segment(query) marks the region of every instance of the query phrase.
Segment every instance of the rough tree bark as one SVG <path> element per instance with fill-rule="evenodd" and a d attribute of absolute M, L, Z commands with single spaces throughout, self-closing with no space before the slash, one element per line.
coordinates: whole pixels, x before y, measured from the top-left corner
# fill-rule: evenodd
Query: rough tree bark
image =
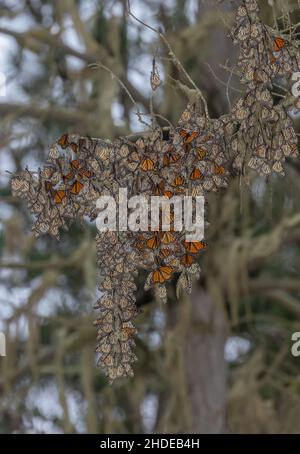
<path fill-rule="evenodd" d="M 210 294 L 199 288 L 192 293 L 190 300 L 191 308 L 190 314 L 191 314 L 190 326 L 187 334 L 185 345 L 185 354 L 188 394 L 192 416 L 192 420 L 190 433 L 217 434 L 225 432 L 226 377 L 226 364 L 224 356 L 224 349 L 227 336 L 227 327 L 226 316 L 224 310 L 216 304 Z"/>

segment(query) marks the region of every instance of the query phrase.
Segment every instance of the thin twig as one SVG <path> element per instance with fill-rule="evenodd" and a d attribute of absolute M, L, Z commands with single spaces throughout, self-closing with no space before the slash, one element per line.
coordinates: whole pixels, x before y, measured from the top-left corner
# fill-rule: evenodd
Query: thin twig
<path fill-rule="evenodd" d="M 175 65 L 184 75 L 196 92 L 199 99 L 201 99 L 204 108 L 205 116 L 209 119 L 209 115 L 207 102 L 204 96 L 199 88 L 192 79 L 185 69 L 182 64 L 176 56 L 169 42 L 166 37 L 161 30 L 155 28 L 144 22 L 137 17 L 133 14 L 131 9 L 130 0 L 127 0 L 127 6 L 128 14 L 135 20 L 145 27 L 149 29 L 155 33 L 159 36 L 166 46 L 169 52 L 170 57 Z"/>
<path fill-rule="evenodd" d="M 124 90 L 128 96 L 135 107 L 138 118 L 141 123 L 148 127 L 151 127 L 151 125 L 145 122 L 142 118 L 142 114 L 137 103 L 134 99 L 132 95 L 120 78 L 109 68 L 99 61 L 98 63 L 89 64 L 88 66 L 92 69 L 102 68 L 110 74 L 112 78 L 116 79 L 120 85 Z"/>

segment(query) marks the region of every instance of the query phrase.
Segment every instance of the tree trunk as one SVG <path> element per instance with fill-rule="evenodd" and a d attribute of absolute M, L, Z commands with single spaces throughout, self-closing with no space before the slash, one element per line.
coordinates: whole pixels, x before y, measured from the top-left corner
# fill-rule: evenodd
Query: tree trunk
<path fill-rule="evenodd" d="M 226 375 L 226 364 L 224 356 L 224 348 L 227 336 L 227 328 L 226 317 L 223 308 L 215 304 L 211 296 L 206 292 L 197 287 L 191 296 L 191 313 L 190 328 L 187 334 L 185 348 L 185 355 L 188 393 L 192 415 L 190 433 L 217 434 L 225 432 Z"/>

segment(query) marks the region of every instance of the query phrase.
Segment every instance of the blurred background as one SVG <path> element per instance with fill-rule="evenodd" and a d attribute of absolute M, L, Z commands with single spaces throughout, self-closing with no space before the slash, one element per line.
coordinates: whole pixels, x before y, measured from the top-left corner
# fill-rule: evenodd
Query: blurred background
<path fill-rule="evenodd" d="M 206 235 L 209 247 L 201 259 L 202 275 L 191 296 L 176 301 L 174 286 L 170 284 L 168 305 L 159 305 L 151 292 L 143 292 L 143 274 L 138 283 L 138 303 L 144 310 L 138 321 L 135 378 L 121 380 L 110 386 L 100 370 L 95 367 L 96 330 L 91 323 L 97 317 L 92 304 L 97 300 L 97 274 L 94 242 L 95 225 L 73 225 L 58 242 L 47 236 L 36 240 L 30 232 L 32 222 L 25 203 L 10 196 L 10 172 L 17 173 L 26 166 L 37 169 L 45 161 L 49 147 L 65 132 L 109 138 L 144 130 L 145 126 L 138 121 L 137 108 L 146 122 L 152 107 L 161 126 L 168 125 L 162 116 L 175 125 L 188 100 L 180 88 L 178 71 L 157 35 L 126 14 L 126 0 L 0 0 L 0 68 L 7 82 L 1 86 L 0 175 L 0 329 L 6 336 L 6 357 L 0 357 L 0 433 L 285 433 L 300 433 L 300 358 L 291 356 L 291 335 L 300 329 L 300 161 L 286 163 L 286 177 L 259 177 L 255 174 L 234 178 L 226 192 L 210 195 Z M 131 0 L 132 11 L 143 21 L 164 31 L 176 55 L 206 97 L 212 118 L 228 112 L 230 102 L 234 102 L 241 89 L 238 79 L 230 71 L 236 60 L 236 51 L 227 35 L 233 18 L 231 2 L 217 3 L 199 0 Z M 262 11 L 266 23 L 272 26 L 272 4 L 277 15 L 296 24 L 300 21 L 298 0 L 261 1 Z M 163 83 L 151 100 L 150 75 L 154 55 Z M 92 63 L 102 63 L 96 70 L 88 65 Z M 300 133 L 299 120 L 294 120 Z"/>

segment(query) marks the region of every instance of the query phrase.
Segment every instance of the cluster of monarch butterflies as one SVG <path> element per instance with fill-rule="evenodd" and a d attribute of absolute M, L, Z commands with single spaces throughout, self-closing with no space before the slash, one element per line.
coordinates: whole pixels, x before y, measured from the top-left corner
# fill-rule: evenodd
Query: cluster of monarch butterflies
<path fill-rule="evenodd" d="M 97 345 L 96 351 L 100 354 L 98 364 L 105 371 L 111 382 L 119 377 L 126 376 L 132 376 L 133 372 L 131 364 L 137 359 L 132 350 L 135 345 L 134 338 L 136 331 L 132 322 L 139 312 L 135 303 L 135 294 L 136 286 L 134 280 L 137 273 L 136 260 L 136 254 L 134 250 L 128 251 L 128 236 L 124 233 L 108 232 L 106 233 L 98 233 L 96 238 L 98 266 L 103 270 L 104 276 L 101 286 L 102 295 L 97 302 L 95 308 L 99 309 L 100 313 L 95 323 L 98 328 Z"/>
<path fill-rule="evenodd" d="M 290 84 L 293 73 L 298 72 L 300 67 L 300 56 L 297 42 L 293 42 L 290 37 L 284 38 L 277 35 L 261 22 L 259 15 L 259 10 L 256 0 L 245 0 L 237 11 L 236 21 L 231 34 L 235 44 L 239 45 L 239 51 L 238 70 L 241 75 L 241 82 L 246 85 L 246 92 L 238 101 L 232 111 L 232 121 L 235 122 L 236 132 L 232 142 L 232 149 L 236 154 L 235 167 L 240 170 L 246 165 L 264 175 L 269 175 L 272 171 L 284 175 L 283 163 L 287 157 L 294 158 L 298 156 L 297 138 L 292 121 L 287 112 L 288 107 L 282 100 L 278 103 L 272 94 L 277 83 L 284 81 Z M 290 101 L 295 103 L 295 97 Z"/>
<path fill-rule="evenodd" d="M 27 170 L 12 179 L 13 195 L 27 199 L 30 211 L 37 217 L 32 229 L 37 235 L 49 233 L 58 238 L 60 228 L 67 229 L 71 220 L 87 218 L 94 221 L 99 213 L 96 202 L 100 195 L 108 195 L 118 199 L 120 188 L 127 188 L 129 197 L 137 195 L 173 197 L 183 195 L 203 195 L 226 187 L 230 175 L 245 171 L 247 165 L 261 174 L 268 175 L 273 171 L 283 175 L 283 164 L 285 157 L 297 157 L 297 138 L 288 111 L 291 106 L 281 101 L 275 103 L 273 93 L 274 80 L 284 79 L 289 83 L 292 73 L 300 69 L 300 60 L 295 43 L 274 34 L 260 22 L 256 0 L 244 0 L 237 12 L 236 20 L 231 34 L 240 51 L 237 69 L 240 73 L 241 81 L 246 87 L 245 92 L 235 105 L 230 113 L 217 119 L 210 119 L 199 112 L 196 105 L 189 104 L 182 114 L 177 126 L 169 131 L 167 136 L 158 128 L 133 141 L 125 137 L 110 141 L 65 134 L 51 147 L 47 164 L 36 174 Z M 196 258 L 207 246 L 202 240 L 192 242 L 186 241 L 184 228 L 181 232 L 174 228 L 174 208 L 169 214 L 170 229 L 166 231 L 159 225 L 155 230 L 98 232 L 96 239 L 97 261 L 103 277 L 99 286 L 101 294 L 96 306 L 99 310 L 99 316 L 95 323 L 98 331 L 97 348 L 99 355 L 99 364 L 112 382 L 119 377 L 133 375 L 132 364 L 137 359 L 133 352 L 135 331 L 133 321 L 139 312 L 135 302 L 135 278 L 139 267 L 148 270 L 145 289 L 153 288 L 157 297 L 164 303 L 167 299 L 167 283 L 177 276 L 177 294 L 182 291 L 191 292 L 192 280 L 199 277 L 200 268 Z M 153 91 L 160 85 L 160 78 L 154 65 L 151 81 Z M 292 99 L 298 109 L 297 100 Z"/>

